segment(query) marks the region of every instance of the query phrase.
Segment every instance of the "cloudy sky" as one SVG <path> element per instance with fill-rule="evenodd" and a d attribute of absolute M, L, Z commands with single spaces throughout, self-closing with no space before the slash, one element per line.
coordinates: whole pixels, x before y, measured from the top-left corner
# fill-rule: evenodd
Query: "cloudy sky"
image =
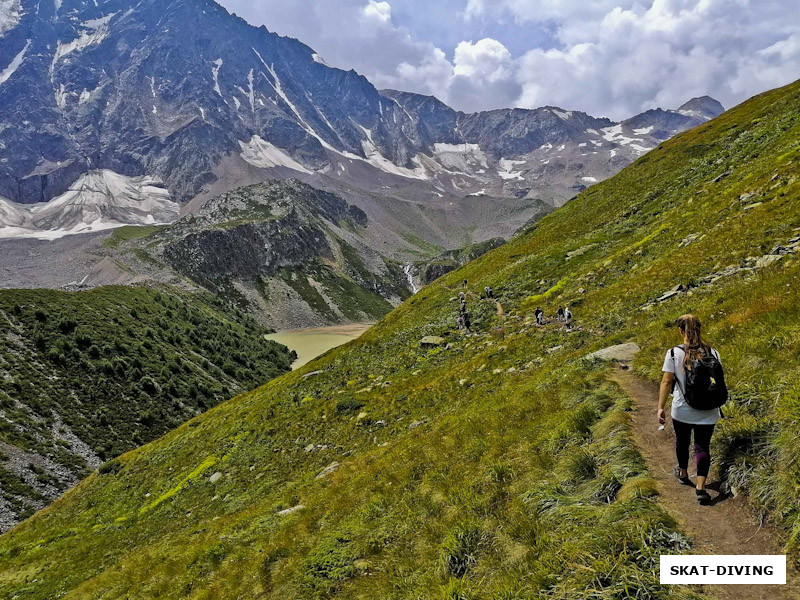
<path fill-rule="evenodd" d="M 581 110 L 597 116 L 620 118 L 654 107 L 675 108 L 693 96 L 711 94 L 729 108 L 753 94 L 800 79 L 800 23 L 797 0 L 217 0 L 255 25 L 297 38 L 314 48 L 330 65 L 359 71 L 380 88 L 387 87 L 435 95 L 455 108 L 470 111 L 513 106 L 530 108 L 545 105 Z"/>

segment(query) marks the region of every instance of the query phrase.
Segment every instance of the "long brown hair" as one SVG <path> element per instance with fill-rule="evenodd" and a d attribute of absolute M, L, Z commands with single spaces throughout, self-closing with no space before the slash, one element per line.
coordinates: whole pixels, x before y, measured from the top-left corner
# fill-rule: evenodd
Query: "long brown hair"
<path fill-rule="evenodd" d="M 694 314 L 685 314 L 678 318 L 677 323 L 678 327 L 684 337 L 685 365 L 691 361 L 710 354 L 710 348 L 703 340 L 701 331 L 702 327 L 700 320 Z"/>

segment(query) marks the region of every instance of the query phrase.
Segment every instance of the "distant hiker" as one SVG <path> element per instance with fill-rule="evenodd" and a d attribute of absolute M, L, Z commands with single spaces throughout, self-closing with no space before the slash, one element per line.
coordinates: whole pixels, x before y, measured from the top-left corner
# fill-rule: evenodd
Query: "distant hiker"
<path fill-rule="evenodd" d="M 565 325 L 566 323 L 567 328 L 571 328 L 572 320 L 573 316 L 568 306 L 564 311 L 564 316 L 563 314 Z"/>
<path fill-rule="evenodd" d="M 537 307 L 534 314 L 536 319 L 536 324 L 539 325 L 544 325 L 544 311 L 539 307 Z"/>
<path fill-rule="evenodd" d="M 705 488 L 710 466 L 710 444 L 715 425 L 722 416 L 721 407 L 727 400 L 728 395 L 719 354 L 716 350 L 704 342 L 701 336 L 701 323 L 696 316 L 689 314 L 680 317 L 676 323 L 685 343 L 667 351 L 663 366 L 664 373 L 660 388 L 657 418 L 660 424 L 666 423 L 665 408 L 668 396 L 672 393 L 671 416 L 675 433 L 677 464 L 674 474 L 683 485 L 693 485 L 688 475 L 688 466 L 692 433 L 694 434 L 694 451 L 697 475 L 695 480 L 696 496 L 699 503 L 705 505 L 712 500 Z"/>
<path fill-rule="evenodd" d="M 559 307 L 556 314 L 556 318 L 559 322 L 564 320 L 564 311 L 563 307 Z"/>
<path fill-rule="evenodd" d="M 459 316 L 457 321 L 460 329 L 465 329 L 468 334 L 472 333 L 470 328 L 471 326 L 471 322 L 469 313 L 465 312 L 461 312 Z"/>
<path fill-rule="evenodd" d="M 494 297 L 493 290 L 491 287 L 487 286 L 484 289 L 485 294 L 487 299 L 493 299 Z"/>
<path fill-rule="evenodd" d="M 467 279 L 464 279 L 462 283 L 462 287 L 466 289 L 468 285 L 468 283 Z"/>

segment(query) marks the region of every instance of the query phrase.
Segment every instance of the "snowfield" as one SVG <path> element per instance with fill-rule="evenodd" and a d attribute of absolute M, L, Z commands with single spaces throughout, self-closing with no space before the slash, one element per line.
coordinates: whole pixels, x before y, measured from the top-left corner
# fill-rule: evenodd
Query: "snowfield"
<path fill-rule="evenodd" d="M 157 179 L 148 176 L 128 177 L 109 170 L 97 170 L 84 174 L 65 193 L 46 203 L 30 205 L 22 205 L 0 198 L 0 238 L 30 238 L 50 240 L 70 235 L 108 230 L 126 225 L 169 224 L 179 217 L 180 206 L 170 199 L 170 195 Z"/>
<path fill-rule="evenodd" d="M 6 82 L 22 64 L 26 54 L 31 44 L 31 40 L 29 39 L 23 48 L 15 57 L 8 66 L 0 74 L 0 85 Z"/>
<path fill-rule="evenodd" d="M 239 143 L 242 150 L 240 155 L 247 163 L 260 168 L 285 167 L 308 174 L 313 173 L 291 157 L 284 151 L 267 141 L 256 135 L 247 143 L 240 141 Z"/>
<path fill-rule="evenodd" d="M 15 28 L 19 23 L 23 14 L 20 0 L 0 0 L 0 38 L 7 32 Z"/>

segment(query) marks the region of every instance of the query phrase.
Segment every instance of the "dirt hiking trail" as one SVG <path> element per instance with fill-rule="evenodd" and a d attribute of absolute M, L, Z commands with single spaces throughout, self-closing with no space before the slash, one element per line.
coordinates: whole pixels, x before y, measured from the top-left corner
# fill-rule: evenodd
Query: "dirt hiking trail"
<path fill-rule="evenodd" d="M 712 505 L 702 506 L 697 503 L 693 488 L 679 484 L 673 474 L 675 464 L 674 437 L 670 419 L 664 431 L 659 431 L 655 417 L 658 404 L 658 385 L 638 378 L 630 370 L 616 367 L 610 375 L 634 402 L 633 417 L 634 438 L 652 476 L 657 482 L 662 506 L 679 522 L 683 531 L 693 539 L 695 545 L 691 553 L 730 555 L 784 554 L 781 534 L 776 528 L 760 523 L 743 498 L 735 498 L 719 494 L 719 483 L 712 468 L 707 487 L 712 495 Z M 800 579 L 789 561 L 787 568 L 787 585 L 710 585 L 696 586 L 697 590 L 719 600 L 800 600 Z M 693 476 L 693 460 L 688 473 Z"/>

